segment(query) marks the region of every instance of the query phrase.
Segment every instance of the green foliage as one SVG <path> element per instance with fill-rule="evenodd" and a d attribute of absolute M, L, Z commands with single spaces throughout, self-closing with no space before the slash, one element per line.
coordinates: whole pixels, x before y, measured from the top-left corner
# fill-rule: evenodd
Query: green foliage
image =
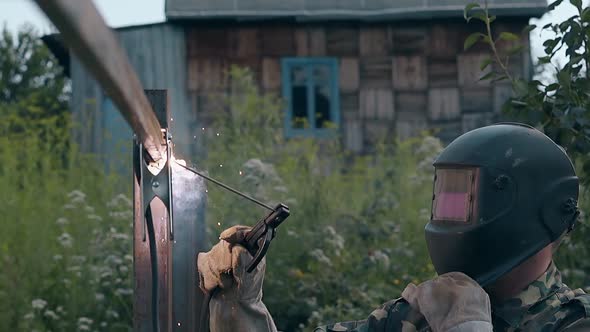
<path fill-rule="evenodd" d="M 2 230 L 0 234 L 0 331 L 130 331 L 132 315 L 131 230 L 132 211 L 129 198 L 116 194 L 115 188 L 121 181 L 114 176 L 106 176 L 94 157 L 80 154 L 70 140 L 71 121 L 67 109 L 66 81 L 46 49 L 30 29 L 19 32 L 17 40 L 5 30 L 0 41 L 0 159 L 0 212 L 2 216 Z"/>
<path fill-rule="evenodd" d="M 0 136 L 0 181 L 1 191 L 0 209 L 3 219 L 0 235 L 2 270 L 0 277 L 0 330 L 10 331 L 21 330 L 67 331 L 71 330 L 114 331 L 129 330 L 131 318 L 131 228 L 132 212 L 129 198 L 114 194 L 118 180 L 104 175 L 92 158 L 78 154 L 68 143 L 68 132 L 48 122 L 32 123 L 19 133 Z M 45 141 L 37 135 L 41 126 L 46 126 L 45 131 L 60 140 Z M 0 123 L 6 123 L 5 117 L 0 115 Z"/>
<path fill-rule="evenodd" d="M 472 10 L 479 10 L 480 15 L 476 16 L 486 25 L 486 37 L 481 39 L 490 46 L 493 57 L 482 62 L 482 69 L 492 64 L 495 70 L 481 79 L 489 79 L 493 81 L 506 80 L 512 85 L 513 95 L 503 107 L 503 111 L 512 118 L 533 125 L 553 139 L 557 143 L 565 148 L 567 152 L 574 160 L 582 183 L 579 205 L 584 213 L 580 216 L 578 228 L 562 244 L 563 249 L 558 252 L 557 261 L 568 281 L 575 286 L 590 287 L 590 263 L 586 258 L 590 251 L 587 239 L 590 234 L 590 221 L 587 214 L 590 208 L 587 186 L 590 181 L 590 96 L 590 72 L 586 69 L 590 68 L 590 7 L 584 7 L 581 0 L 569 0 L 570 4 L 576 7 L 577 14 L 561 22 L 553 22 L 543 26 L 540 30 L 551 30 L 556 36 L 543 42 L 545 54 L 537 59 L 538 71 L 546 75 L 544 79 L 534 79 L 529 81 L 520 77 L 513 77 L 508 69 L 511 58 L 522 54 L 527 48 L 519 42 L 519 36 L 509 33 L 502 33 L 495 39 L 491 24 L 493 20 L 486 5 L 466 5 L 465 10 L 465 17 L 468 21 L 473 17 Z M 500 52 L 497 46 L 502 42 L 510 42 L 514 45 L 505 53 Z M 568 60 L 560 66 L 557 62 L 558 54 L 563 49 Z M 549 13 L 563 3 L 563 0 L 552 1 L 548 8 Z M 531 24 L 523 29 L 523 34 L 528 34 L 537 27 Z M 469 38 L 464 43 L 474 45 Z"/>
<path fill-rule="evenodd" d="M 479 9 L 479 12 L 484 14 L 482 20 L 486 26 L 487 33 L 486 38 L 469 36 L 465 42 L 466 46 L 471 46 L 481 38 L 489 45 L 494 56 L 492 60 L 481 64 L 483 68 L 493 63 L 495 70 L 482 79 L 507 80 L 513 85 L 513 97 L 504 105 L 504 111 L 512 117 L 535 126 L 565 148 L 569 154 L 583 164 L 583 169 L 587 174 L 590 169 L 590 119 L 588 110 L 590 106 L 590 77 L 587 69 L 590 64 L 590 8 L 583 6 L 581 1 L 569 0 L 570 4 L 576 7 L 577 14 L 562 22 L 550 23 L 540 29 L 549 30 L 555 34 L 554 38 L 547 39 L 543 43 L 545 54 L 537 59 L 540 71 L 551 76 L 543 80 L 537 79 L 530 81 L 520 77 L 513 77 L 508 69 L 510 59 L 528 48 L 519 43 L 519 36 L 506 32 L 501 32 L 495 40 L 487 7 L 469 5 L 465 7 L 466 19 L 472 18 L 473 7 Z M 496 45 L 501 42 L 511 42 L 515 45 L 505 54 L 501 54 Z M 566 63 L 560 66 L 555 61 L 560 51 L 564 51 L 567 59 Z M 559 0 L 550 4 L 548 8 L 550 12 L 564 1 Z M 525 35 L 537 27 L 528 25 L 523 31 Z"/>
<path fill-rule="evenodd" d="M 0 112 L 6 112 L 7 107 L 17 113 L 19 118 L 23 120 L 44 118 L 63 113 L 67 110 L 67 81 L 57 61 L 43 43 L 36 31 L 31 26 L 23 26 L 15 35 L 5 27 L 0 32 L 0 108 Z M 20 124 L 15 122 L 13 130 L 18 130 Z"/>

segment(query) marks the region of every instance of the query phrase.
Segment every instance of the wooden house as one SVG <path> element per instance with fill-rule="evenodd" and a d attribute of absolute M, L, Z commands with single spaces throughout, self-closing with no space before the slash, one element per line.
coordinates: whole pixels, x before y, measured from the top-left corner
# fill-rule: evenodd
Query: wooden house
<path fill-rule="evenodd" d="M 480 61 L 489 55 L 489 48 L 480 44 L 464 52 L 463 43 L 468 34 L 484 29 L 480 22 L 466 23 L 463 17 L 464 0 L 166 0 L 166 23 L 117 29 L 120 39 L 146 88 L 167 88 L 171 90 L 171 102 L 176 145 L 185 154 L 192 154 L 192 133 L 210 122 L 215 108 L 210 106 L 212 96 L 230 92 L 225 74 L 230 65 L 248 66 L 255 74 L 262 90 L 281 95 L 285 102 L 284 119 L 285 135 L 291 137 L 303 135 L 322 138 L 338 132 L 346 147 L 355 152 L 369 152 L 374 142 L 384 135 L 408 138 L 425 129 L 433 129 L 446 143 L 464 132 L 497 120 L 501 106 L 510 94 L 510 86 L 481 81 Z M 70 63 L 73 93 L 72 109 L 76 117 L 89 126 L 79 131 L 78 138 L 85 150 L 109 154 L 117 146 L 100 138 L 106 130 L 114 140 L 129 140 L 131 134 L 106 96 L 75 60 Z M 546 0 L 489 0 L 489 4 L 498 19 L 493 25 L 496 36 L 504 30 L 520 34 L 531 17 L 541 16 L 546 10 Z M 511 61 L 510 70 L 516 75 L 528 77 L 532 74 L 530 54 L 526 53 Z M 500 52 L 510 47 L 505 43 L 500 45 Z M 528 45 L 526 34 L 521 41 Z"/>

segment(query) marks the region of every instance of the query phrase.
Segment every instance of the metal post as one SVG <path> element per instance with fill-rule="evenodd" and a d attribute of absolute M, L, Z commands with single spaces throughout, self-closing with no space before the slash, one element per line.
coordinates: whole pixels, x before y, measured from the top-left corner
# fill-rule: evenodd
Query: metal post
<path fill-rule="evenodd" d="M 134 330 L 143 332 L 178 331 L 198 331 L 200 324 L 196 321 L 200 315 L 203 297 L 198 287 L 198 278 L 196 274 L 196 254 L 205 249 L 204 205 L 206 200 L 204 180 L 173 162 L 167 163 L 156 176 L 144 167 L 143 149 L 140 142 L 135 142 L 134 157 L 134 273 L 135 280 L 134 297 Z M 166 90 L 146 90 L 146 94 L 162 127 L 163 134 L 169 137 L 168 126 L 169 113 Z M 173 149 L 173 145 L 169 143 L 168 150 Z"/>

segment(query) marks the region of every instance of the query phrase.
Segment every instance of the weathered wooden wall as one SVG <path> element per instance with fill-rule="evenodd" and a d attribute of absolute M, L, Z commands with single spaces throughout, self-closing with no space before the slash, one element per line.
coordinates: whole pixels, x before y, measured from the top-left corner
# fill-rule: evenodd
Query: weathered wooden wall
<path fill-rule="evenodd" d="M 339 82 L 343 140 L 350 150 L 367 151 L 382 135 L 395 135 L 404 139 L 418 134 L 425 129 L 433 129 L 439 137 L 448 142 L 462 133 L 496 120 L 501 106 L 511 91 L 504 85 L 494 85 L 478 79 L 486 73 L 480 71 L 480 61 L 490 54 L 486 45 L 478 45 L 467 51 L 463 51 L 463 42 L 470 33 L 482 27 L 475 23 L 469 25 L 458 19 L 439 21 L 420 21 L 390 24 L 345 23 L 339 24 L 262 24 L 205 26 L 195 25 L 187 28 L 188 87 L 196 123 L 207 126 L 215 109 L 208 100 L 229 91 L 229 82 L 224 74 L 232 64 L 250 67 L 256 74 L 257 80 L 265 91 L 281 93 L 280 61 L 282 57 L 336 57 L 339 61 Z M 529 55 L 524 55 L 512 60 L 514 73 L 523 76 L 529 76 Z M 497 32 L 510 31 L 517 33 L 526 25 L 526 19 L 496 23 Z"/>

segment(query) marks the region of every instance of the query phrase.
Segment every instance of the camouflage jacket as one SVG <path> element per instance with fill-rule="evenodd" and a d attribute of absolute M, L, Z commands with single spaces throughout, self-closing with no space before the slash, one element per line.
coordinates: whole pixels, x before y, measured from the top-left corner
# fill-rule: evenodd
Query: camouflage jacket
<path fill-rule="evenodd" d="M 533 331 L 537 332 L 562 331 L 590 331 L 590 294 L 586 294 L 580 289 L 572 290 L 562 282 L 561 275 L 553 263 L 545 273 L 515 297 L 500 303 L 492 303 L 492 323 L 495 331 Z M 423 316 L 418 312 L 412 309 L 407 302 L 400 298 L 386 303 L 379 309 L 373 311 L 367 319 L 362 321 L 338 323 L 322 327 L 316 328 L 316 332 L 346 331 L 351 332 L 409 332 L 413 331 L 426 332 L 432 331 Z"/>

